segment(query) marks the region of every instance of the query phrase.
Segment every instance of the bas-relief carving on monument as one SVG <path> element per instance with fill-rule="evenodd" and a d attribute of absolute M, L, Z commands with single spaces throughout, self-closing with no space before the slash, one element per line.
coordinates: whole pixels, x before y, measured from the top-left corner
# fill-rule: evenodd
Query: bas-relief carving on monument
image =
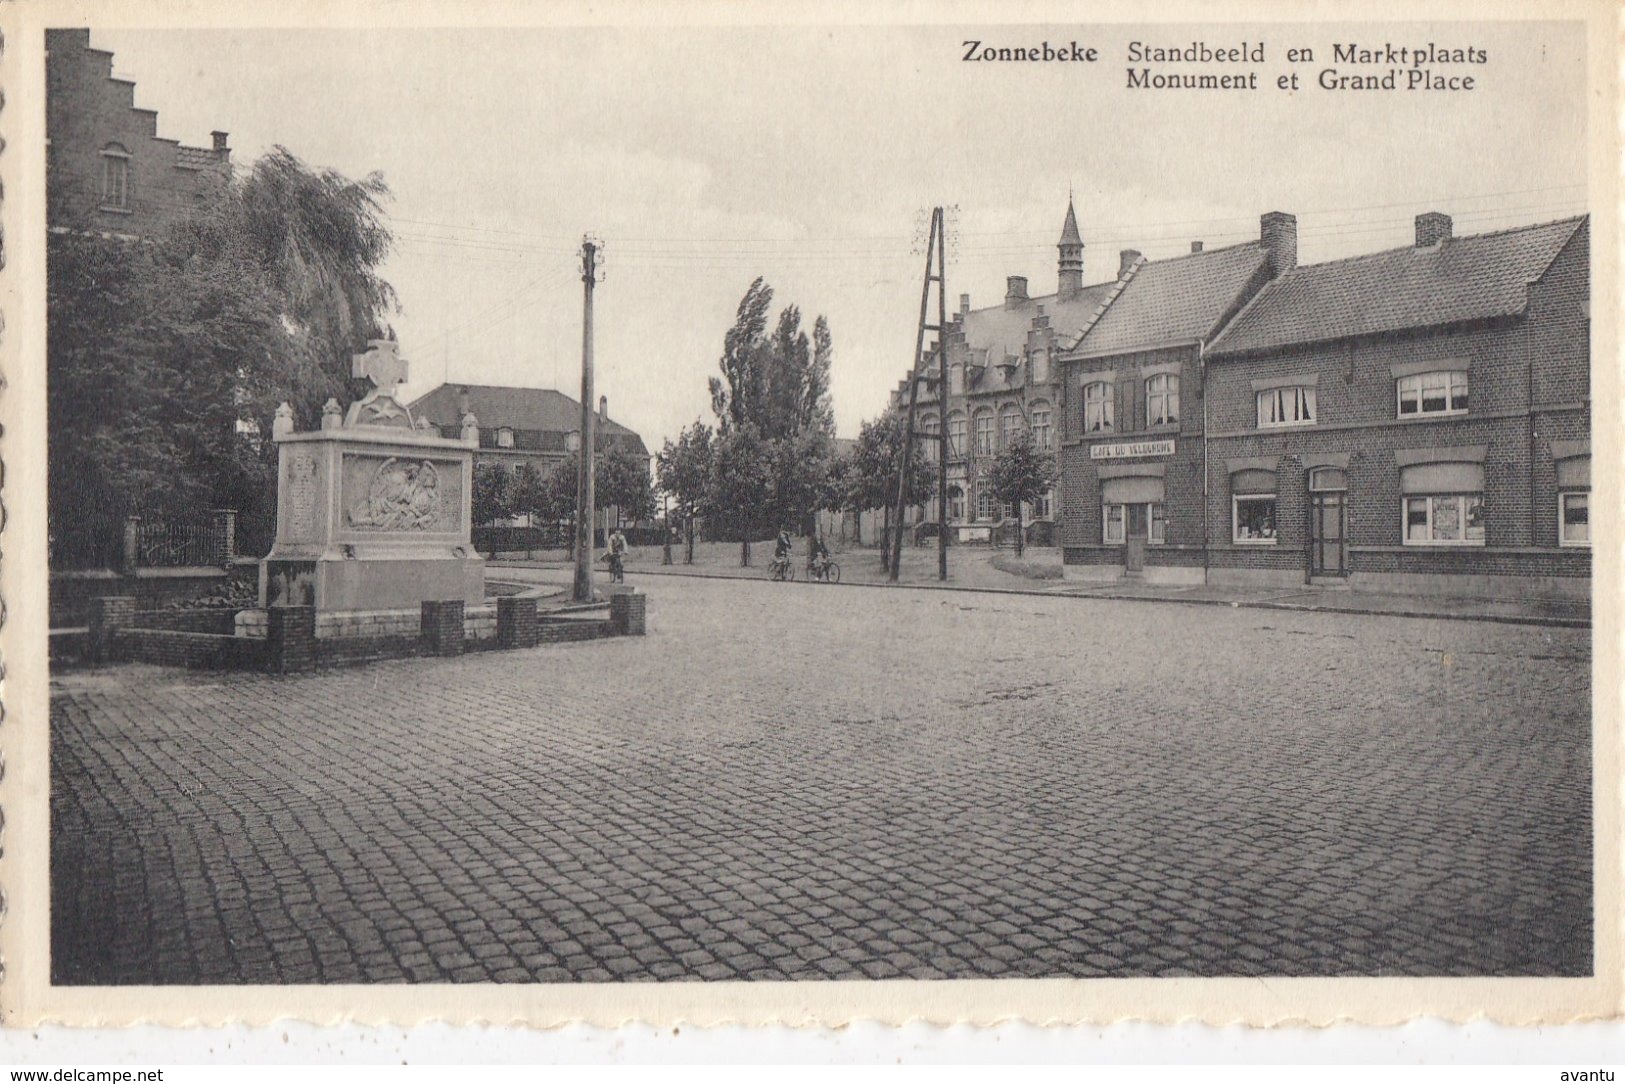
<path fill-rule="evenodd" d="M 438 473 L 431 461 L 407 462 L 392 456 L 377 467 L 368 486 L 365 498 L 349 505 L 348 514 L 350 526 L 373 527 L 389 530 L 429 530 L 439 524 L 441 499 Z"/>

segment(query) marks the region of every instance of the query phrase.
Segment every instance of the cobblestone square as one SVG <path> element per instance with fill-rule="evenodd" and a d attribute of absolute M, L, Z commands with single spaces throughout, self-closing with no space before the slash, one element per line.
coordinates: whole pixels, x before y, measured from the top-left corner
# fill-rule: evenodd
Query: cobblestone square
<path fill-rule="evenodd" d="M 386 662 L 298 677 L 194 673 L 134 665 L 58 674 L 52 686 L 52 974 L 57 984 L 514 982 L 1198 975 L 1584 975 L 1592 971 L 1590 633 L 1585 630 L 1136 602 L 662 577 L 650 581 L 649 636 L 514 652 Z"/>

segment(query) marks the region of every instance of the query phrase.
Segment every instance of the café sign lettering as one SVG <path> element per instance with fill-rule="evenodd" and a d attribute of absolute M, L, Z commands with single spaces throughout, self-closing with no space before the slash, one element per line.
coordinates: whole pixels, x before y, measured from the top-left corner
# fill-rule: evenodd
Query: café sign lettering
<path fill-rule="evenodd" d="M 1171 439 L 1091 445 L 1090 458 L 1096 460 L 1134 458 L 1173 455 L 1175 448 L 1175 441 Z"/>

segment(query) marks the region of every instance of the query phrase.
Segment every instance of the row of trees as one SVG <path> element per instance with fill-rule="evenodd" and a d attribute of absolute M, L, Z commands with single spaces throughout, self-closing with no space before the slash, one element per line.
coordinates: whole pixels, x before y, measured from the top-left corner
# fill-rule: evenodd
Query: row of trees
<path fill-rule="evenodd" d="M 829 388 L 834 342 L 825 318 L 816 318 L 810 339 L 801 329 L 801 310 L 793 304 L 783 309 L 768 332 L 774 291 L 759 277 L 747 289 L 725 338 L 717 376 L 708 381 L 715 426 L 697 420 L 657 454 L 658 484 L 677 503 L 676 513 L 687 523 L 687 562 L 693 563 L 694 519 L 704 516 L 740 539 L 742 564 L 749 564 L 751 540 L 785 527 L 811 534 L 816 513 L 893 508 L 905 446 L 905 421 L 895 409 L 862 426 L 854 446 L 837 455 Z M 990 481 L 998 500 L 1018 507 L 1041 496 L 1054 481 L 1054 458 L 1037 451 L 1028 439 L 1007 446 L 994 466 Z M 905 475 L 905 504 L 912 507 L 930 501 L 936 486 L 921 443 L 917 440 Z"/>
<path fill-rule="evenodd" d="M 128 512 L 177 517 L 219 505 L 238 508 L 245 529 L 274 515 L 275 450 L 247 420 L 270 420 L 278 403 L 289 401 L 302 428 L 314 426 L 327 397 L 352 398 L 348 359 L 371 339 L 385 337 L 395 294 L 377 272 L 392 243 L 381 208 L 390 191 L 378 174 L 359 181 L 307 166 L 279 147 L 227 184 L 220 197 L 163 234 L 137 242 L 109 237 L 73 219 L 71 208 L 54 207 L 48 251 L 48 363 L 49 512 L 53 557 L 90 558 Z"/>
<path fill-rule="evenodd" d="M 474 524 L 483 526 L 502 519 L 530 516 L 536 523 L 555 524 L 573 519 L 576 511 L 579 457 L 574 454 L 546 475 L 527 462 L 515 473 L 494 465 L 481 466 L 475 473 L 472 501 Z M 598 512 L 613 506 L 633 522 L 654 517 L 655 503 L 647 459 L 619 446 L 594 458 L 595 502 Z"/>
<path fill-rule="evenodd" d="M 864 425 L 853 448 L 837 454 L 832 441 L 795 440 L 765 441 L 753 426 L 736 424 L 726 429 L 714 429 L 698 419 L 674 441 L 668 440 L 656 458 L 660 487 L 674 499 L 677 513 L 686 524 L 687 563 L 693 563 L 694 519 L 704 517 L 734 526 L 741 542 L 741 564 L 749 564 L 751 539 L 783 527 L 811 533 L 810 519 L 820 512 L 860 511 L 887 506 L 895 499 L 904 438 L 902 419 L 894 411 Z M 913 506 L 930 498 L 934 477 L 918 446 L 909 462 L 907 502 Z"/>

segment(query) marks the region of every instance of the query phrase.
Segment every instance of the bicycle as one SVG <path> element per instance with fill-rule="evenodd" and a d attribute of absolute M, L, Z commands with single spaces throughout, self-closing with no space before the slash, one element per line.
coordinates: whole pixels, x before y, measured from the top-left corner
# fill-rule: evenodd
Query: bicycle
<path fill-rule="evenodd" d="M 839 583 L 841 572 L 839 564 L 835 561 L 827 559 L 821 562 L 808 562 L 807 571 L 809 580 L 832 583 Z"/>
<path fill-rule="evenodd" d="M 794 580 L 794 567 L 788 558 L 774 557 L 769 569 L 771 580 L 778 582 L 788 582 Z"/>
<path fill-rule="evenodd" d="M 621 554 L 606 552 L 601 559 L 608 564 L 610 583 L 625 583 L 624 568 L 624 560 Z"/>

